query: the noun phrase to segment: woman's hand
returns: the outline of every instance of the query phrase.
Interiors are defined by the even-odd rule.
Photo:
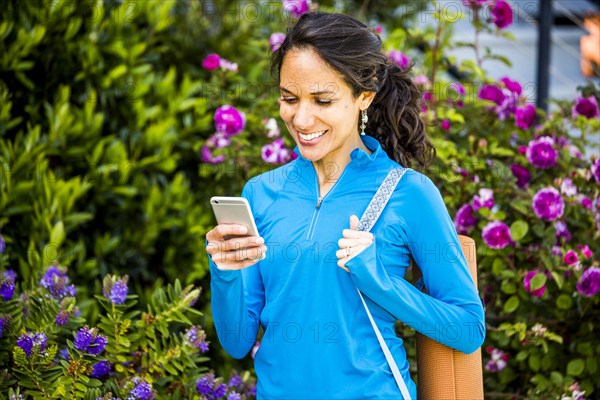
[[[242,236],[247,233],[247,229],[244,225],[230,224],[220,224],[207,233],[206,237],[207,243],[206,250],[217,267],[222,270],[239,270],[250,266],[263,259],[267,249],[264,243],[264,238],[257,236]],[[231,237],[227,239],[224,237]]]
[[[359,254],[373,243],[374,239],[374,235],[369,232],[358,231],[359,221],[358,217],[353,214],[350,218],[350,229],[344,229],[342,233],[343,237],[338,242],[340,249],[335,253],[339,260],[337,265],[348,272],[349,272],[345,265],[352,258]]]

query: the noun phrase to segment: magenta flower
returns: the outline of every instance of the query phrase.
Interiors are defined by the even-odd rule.
[[[454,83],[450,84],[449,88],[455,91],[458,95],[463,96],[466,94],[466,90],[463,84],[459,82],[452,82]]]
[[[479,190],[478,195],[474,195],[473,200],[473,209],[476,211],[483,207],[490,209],[494,206],[494,197],[493,199],[494,192],[490,189],[483,188]]]
[[[578,245],[577,247],[581,252],[584,257],[588,259],[592,257],[594,255],[588,245]]]
[[[485,369],[490,372],[498,372],[506,368],[508,359],[508,355],[499,349],[494,348],[490,346],[487,348],[487,352],[490,353],[491,357],[485,365]]]
[[[586,297],[590,297],[596,294],[600,288],[600,268],[596,267],[590,267],[582,274],[576,286],[578,292]]]
[[[598,106],[596,96],[592,95],[586,98],[582,97],[578,97],[572,109],[572,117],[575,118],[580,114],[588,119],[594,118],[600,116],[600,112]]]
[[[517,164],[511,164],[510,169],[513,175],[516,179],[516,183],[517,187],[523,189],[528,187],[529,182],[531,178],[531,175],[527,169]]]
[[[225,155],[221,154],[216,156],[213,155],[212,152],[211,148],[206,144],[204,144],[201,150],[201,157],[203,162],[209,164],[217,164],[221,163],[225,161]]]
[[[427,76],[425,75],[417,75],[413,80],[413,82],[417,85],[428,85],[430,82]]]
[[[554,148],[554,140],[550,137],[544,136],[537,139],[530,141],[526,151],[526,157],[531,164],[537,168],[546,169],[550,168],[555,165],[558,157],[558,153]]]
[[[309,0],[283,0],[283,9],[294,17],[299,18],[305,13],[309,12],[311,1]]]
[[[409,68],[411,63],[411,61],[409,57],[400,51],[398,50],[391,50],[388,55],[389,58],[403,70],[405,70]]]
[[[451,127],[451,124],[449,120],[448,119],[444,119],[441,123],[441,128],[445,131],[449,131]]]
[[[454,219],[454,224],[459,234],[468,234],[468,228],[475,226],[478,220],[473,214],[474,210],[472,204],[465,204],[459,208]]]
[[[492,16],[492,20],[495,25],[500,29],[505,28],[512,24],[513,20],[513,13],[510,5],[506,2],[502,0],[498,0],[490,6]]]
[[[270,35],[269,39],[270,49],[271,47],[271,52],[273,52],[277,51],[286,38],[286,34],[279,32],[275,32]]]
[[[496,249],[501,249],[507,246],[511,241],[511,237],[509,227],[504,223],[500,221],[492,221],[485,226],[482,231],[482,236],[484,241],[489,248]]]
[[[217,132],[208,139],[203,146],[201,152],[202,161],[206,163],[213,164],[217,164],[221,163],[225,160],[225,156],[222,154],[214,156],[212,152],[213,149],[221,149],[227,147],[231,143],[231,139],[223,132]]]
[[[554,223],[555,231],[555,236],[558,241],[560,241],[563,237],[565,243],[570,241],[572,237],[568,229],[566,224],[562,221],[557,221]]]
[[[500,105],[504,102],[505,98],[505,94],[503,93],[502,89],[497,86],[493,85],[485,85],[479,90],[478,97],[481,99],[488,100]]]
[[[561,193],[568,197],[572,197],[576,195],[577,193],[577,189],[570,178],[564,178],[561,183],[560,188]]]
[[[529,271],[524,278],[523,282],[524,288],[530,294],[535,297],[540,297],[544,295],[546,288],[546,284],[541,287],[535,290],[531,290],[531,281],[536,274],[539,272],[535,271]]]
[[[579,195],[577,198],[578,202],[585,208],[590,209],[592,208],[592,200],[588,197],[584,195]]]
[[[261,156],[263,160],[268,163],[277,164],[284,164],[296,158],[297,158],[297,154],[292,151],[292,150],[285,148],[283,138],[279,138],[272,142],[262,147],[261,152]]]
[[[218,54],[212,53],[205,57],[203,61],[202,62],[202,67],[207,70],[212,70],[216,69],[220,66],[220,62],[221,58]]]
[[[550,187],[541,189],[534,195],[532,203],[533,211],[538,217],[547,221],[553,221],[559,218],[563,215],[565,204],[559,192],[555,188]]]
[[[515,120],[516,126],[521,129],[525,130],[532,126],[535,121],[536,115],[536,108],[531,104],[526,104],[525,106],[517,108],[515,112]]]
[[[230,105],[224,105],[215,110],[214,119],[215,125],[217,132],[222,132],[229,136],[235,135],[239,133],[244,129],[246,122],[245,114],[234,107]]]
[[[517,81],[513,80],[508,77],[504,77],[499,80],[500,84],[501,83],[511,92],[519,96],[522,94],[522,88],[521,84]]]
[[[564,258],[564,262],[569,266],[577,263],[579,260],[578,256],[576,252],[572,250],[568,250]]]
[[[600,182],[600,158],[597,158],[592,164],[590,169],[593,176],[596,182]]]

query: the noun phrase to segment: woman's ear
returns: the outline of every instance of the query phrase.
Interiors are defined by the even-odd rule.
[[[367,92],[362,92],[359,97],[359,105],[361,110],[365,110],[369,107],[373,100],[377,92],[373,92],[369,91]]]

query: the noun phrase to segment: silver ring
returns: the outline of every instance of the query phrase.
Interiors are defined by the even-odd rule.
[[[345,248],[345,258],[348,258],[349,256],[349,246]]]

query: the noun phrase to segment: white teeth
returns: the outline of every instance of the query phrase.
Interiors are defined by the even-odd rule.
[[[318,132],[306,135],[299,132],[299,134],[302,140],[309,141],[313,140],[321,136],[326,133],[326,130]]]

